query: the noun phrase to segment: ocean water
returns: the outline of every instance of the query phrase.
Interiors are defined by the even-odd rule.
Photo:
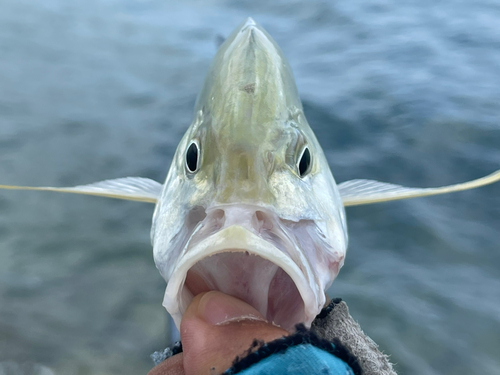
[[[494,0],[395,1],[247,1],[73,0],[0,0],[0,184],[67,186],[131,175],[164,180],[177,143],[191,121],[194,102],[218,43],[249,15],[262,24],[280,45],[292,66],[309,122],[319,138],[338,182],[356,178],[374,179],[410,186],[438,186],[470,180],[490,173],[500,167],[500,3]],[[165,285],[153,263],[149,234],[153,205],[100,198],[49,193],[0,191],[0,373],[25,374],[34,369],[42,374],[144,374],[153,366],[148,354],[165,346],[169,339],[167,314],[161,305]],[[500,374],[500,184],[461,193],[346,209],[351,239],[345,264],[328,294],[345,299],[353,316],[391,358],[400,374]]]

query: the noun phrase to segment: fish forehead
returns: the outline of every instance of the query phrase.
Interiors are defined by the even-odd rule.
[[[290,67],[280,48],[264,29],[249,18],[236,29],[220,48],[216,55],[210,68],[202,90],[198,98],[195,110],[200,111],[211,118],[212,128],[220,136],[221,141],[230,144],[248,144],[249,140],[255,140],[276,123],[282,123],[289,115],[290,111],[303,109],[301,103]]]
[[[343,209],[335,182],[321,148],[305,117],[292,73],[284,55],[272,38],[258,25],[249,18],[232,33],[218,51],[210,68],[195,108],[195,119],[178,146],[175,157],[164,186],[159,205],[166,207],[172,225],[157,227],[168,229],[173,233],[192,207],[208,208],[223,204],[247,204],[266,207],[282,219],[294,221],[311,220],[338,226],[337,221],[343,222]],[[193,141],[200,145],[199,169],[195,174],[186,173],[186,151]],[[305,179],[298,175],[297,162],[306,144],[314,161]]]
[[[198,120],[193,125],[192,138],[201,133],[203,161],[198,178],[199,182],[210,180],[217,186],[214,201],[221,203],[238,202],[275,204],[274,194],[270,190],[268,179],[276,165],[283,166],[288,144],[296,141],[303,132],[308,135],[313,134],[306,121],[297,121],[302,113],[302,106],[290,67],[280,48],[264,29],[249,18],[238,27],[222,45],[214,58],[195,108]]]

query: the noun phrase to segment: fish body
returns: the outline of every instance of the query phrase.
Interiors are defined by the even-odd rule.
[[[44,190],[94,195],[156,203],[151,232],[155,264],[167,283],[163,303],[178,327],[183,314],[194,295],[209,290],[219,290],[247,301],[271,321],[290,330],[299,322],[309,325],[326,302],[325,291],[333,282],[344,262],[348,241],[344,206],[364,204],[446,193],[479,187],[500,180],[500,171],[479,179],[459,184],[437,188],[411,188],[369,180],[352,180],[337,185],[321,148],[305,117],[291,70],[281,50],[263,28],[249,18],[222,44],[214,59],[196,104],[194,119],[178,146],[164,184],[147,179],[130,177],[68,188],[48,187],[25,187],[0,185],[4,189]]]
[[[179,145],[156,207],[151,234],[157,268],[168,283],[163,303],[177,324],[193,296],[204,290],[219,289],[249,302],[271,321],[288,328],[299,322],[310,322],[325,303],[324,291],[332,282],[343,263],[347,245],[347,231],[344,210],[338,189],[322,150],[305,117],[291,70],[281,50],[267,33],[250,18],[235,30],[220,48],[216,55],[196,104],[194,120]],[[189,170],[186,159],[189,146],[198,150],[196,171]],[[310,158],[302,161],[304,170],[300,170],[301,158]]]

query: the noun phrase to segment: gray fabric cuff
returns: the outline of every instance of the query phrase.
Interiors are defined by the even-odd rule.
[[[369,337],[364,333],[358,323],[350,316],[348,307],[346,303],[339,298],[331,301],[329,305],[325,307],[312,323],[311,330],[321,338],[331,341],[336,338],[356,357],[365,375],[397,375],[387,356],[380,351],[377,344]]]

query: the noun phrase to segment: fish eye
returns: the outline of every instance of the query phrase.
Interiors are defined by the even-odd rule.
[[[309,173],[311,165],[311,154],[308,147],[306,146],[305,146],[300,156],[299,160],[297,164],[299,175],[302,178],[307,174]]]
[[[192,141],[188,148],[187,148],[185,156],[185,163],[187,170],[191,173],[193,173],[197,171],[199,167],[199,157],[200,155],[199,148],[198,144],[194,141]]]

